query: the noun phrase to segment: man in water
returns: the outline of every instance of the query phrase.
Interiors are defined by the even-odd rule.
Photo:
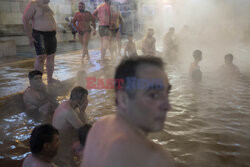
[[[193,53],[194,62],[190,64],[189,73],[192,80],[197,82],[201,81],[202,77],[202,72],[201,72],[199,64],[202,59],[202,52],[199,50],[195,50]]]
[[[155,47],[156,39],[153,37],[154,33],[154,29],[150,28],[149,28],[145,37],[142,42],[142,51],[144,55],[151,55],[155,56],[156,55],[156,51]]]
[[[51,114],[54,110],[56,106],[49,94],[47,90],[47,88],[42,81],[42,75],[43,75],[40,71],[36,70],[29,72],[28,78],[29,78],[30,85],[24,92],[23,97],[23,101],[27,110],[37,110],[44,115],[46,115]]]
[[[75,87],[71,92],[70,99],[61,103],[57,108],[53,116],[52,125],[59,130],[60,134],[60,138],[62,142],[58,155],[55,159],[56,164],[61,167],[62,166],[71,166],[71,161],[72,163],[73,156],[70,151],[73,144],[78,138],[78,129],[87,123],[87,117],[85,111],[87,107],[88,103],[87,94],[88,96],[88,91],[85,89],[81,87]]]
[[[47,4],[51,1],[49,0],[31,0],[28,4],[25,10],[23,15],[23,19],[24,29],[28,36],[29,40],[31,46],[35,46],[36,53],[37,55],[34,66],[35,70],[39,70],[39,71],[43,72],[44,68],[44,63],[46,59],[47,78],[48,84],[50,84],[58,81],[52,78],[54,70],[54,60],[57,47],[56,30],[56,24],[55,20],[53,16],[54,14],[53,12]],[[32,21],[32,30],[30,26],[30,25],[29,21]]]
[[[87,55],[87,59],[89,59],[88,44],[90,37],[91,33],[91,29],[90,24],[91,22],[94,30],[94,36],[96,32],[95,27],[96,29],[95,19],[89,11],[85,11],[85,3],[81,2],[79,2],[79,12],[76,13],[72,21],[75,27],[76,27],[79,34],[79,39],[81,43],[83,48],[83,52],[82,56],[84,59],[85,55]],[[76,22],[78,23],[76,26]]]
[[[226,54],[224,58],[225,60],[225,64],[223,65],[219,68],[219,72],[220,76],[226,79],[235,79],[239,77],[240,75],[240,71],[238,67],[234,64],[233,63],[233,56],[230,52],[229,54]]]
[[[106,49],[107,50],[109,46],[111,33],[110,31],[110,27],[111,17],[110,8],[111,0],[105,0],[105,2],[98,6],[93,13],[93,15],[99,22],[99,34],[101,38],[101,60],[104,61],[106,53]]]
[[[165,35],[163,43],[164,45],[164,54],[167,56],[174,56],[172,55],[173,53],[173,52],[177,50],[177,47],[175,43],[173,38],[175,30],[175,28],[173,27],[171,27],[166,35]]]
[[[49,124],[43,124],[45,125],[41,125],[34,128],[31,134],[30,141],[30,149],[32,154],[28,155],[25,159],[23,163],[23,167],[56,167],[54,163],[52,163],[52,159],[56,156],[58,148],[60,143],[58,130]]]
[[[133,40],[133,36],[134,35],[131,34],[127,35],[128,39],[128,41],[124,50],[124,56],[128,57],[133,56],[137,56],[137,53],[136,46]]]
[[[117,109],[116,114],[112,115],[106,116],[95,123],[88,135],[87,141],[85,146],[82,167],[108,167],[112,166],[121,167],[168,167],[173,166],[173,158],[159,145],[146,138],[150,132],[157,132],[163,129],[167,111],[170,109],[169,99],[168,98],[171,87],[164,69],[164,64],[160,58],[143,56],[137,56],[124,59],[116,69],[115,75],[115,79],[123,79],[124,82],[120,82],[120,87],[116,85],[116,103]],[[159,84],[153,82],[147,83],[148,87],[144,89],[131,87],[132,81],[128,82],[127,77],[138,79],[144,79],[147,81],[160,80]]]
[[[120,24],[122,28],[123,21],[122,16],[117,6],[113,5],[111,5],[111,23],[110,28],[111,32],[111,36],[110,51],[113,58],[115,53],[116,55],[120,55],[121,49],[121,41],[119,29],[120,29]],[[118,49],[117,47],[118,45]]]

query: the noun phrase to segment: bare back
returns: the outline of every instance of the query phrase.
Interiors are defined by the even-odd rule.
[[[142,134],[131,126],[122,118],[118,116],[112,115],[113,116],[108,116],[97,122],[89,133],[87,141],[84,152],[83,163],[80,167],[108,167],[112,166],[121,167],[156,167],[154,166],[160,167],[173,166],[172,157],[160,147],[149,140]]]

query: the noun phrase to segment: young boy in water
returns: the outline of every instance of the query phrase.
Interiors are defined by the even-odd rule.
[[[126,37],[128,37],[128,41],[125,48],[124,52],[124,56],[129,56],[127,57],[133,56],[137,56],[137,53],[136,46],[133,40],[133,36],[134,35],[130,34]]]
[[[201,72],[199,64],[202,59],[202,52],[199,50],[195,50],[193,53],[194,62],[192,63],[191,64],[189,69],[189,73],[192,80],[196,81],[200,81],[202,77],[202,72]]]

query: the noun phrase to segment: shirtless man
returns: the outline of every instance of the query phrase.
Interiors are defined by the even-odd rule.
[[[193,53],[194,62],[190,64],[189,73],[190,76],[193,81],[201,81],[202,77],[202,72],[201,72],[199,64],[202,59],[202,52],[199,50],[195,50]]]
[[[30,141],[30,149],[32,154],[28,155],[25,159],[23,163],[23,167],[56,167],[56,166],[53,162],[52,164],[52,159],[56,156],[58,148],[60,144],[59,135],[58,131],[54,127],[49,124],[46,124],[35,127],[31,134]]]
[[[110,39],[111,34],[110,29],[111,16],[110,9],[111,0],[105,0],[105,3],[103,3],[97,7],[93,13],[93,15],[97,20],[98,18],[99,24],[99,34],[101,38],[101,60],[104,61],[106,53],[106,51],[109,47]]]
[[[124,50],[124,56],[129,56],[127,57],[133,56],[137,56],[137,53],[136,46],[133,40],[133,35],[131,34],[129,35],[128,36],[128,41]]]
[[[58,166],[71,166],[71,161],[72,163],[73,156],[70,151],[73,144],[78,138],[78,129],[87,123],[87,117],[85,111],[86,108],[88,104],[88,98],[87,100],[88,91],[85,89],[81,87],[75,87],[71,92],[70,99],[61,103],[55,111],[54,115],[53,116],[52,125],[59,130],[60,134],[60,138],[62,142],[61,146],[59,149],[57,157],[55,157],[55,161]]]
[[[24,29],[28,36],[29,40],[31,46],[35,46],[36,53],[37,55],[34,66],[35,69],[40,71],[43,72],[45,59],[46,59],[47,78],[48,84],[50,84],[58,80],[56,80],[52,78],[54,69],[54,60],[57,47],[56,30],[56,23],[53,16],[54,14],[53,12],[47,4],[51,1],[49,0],[31,0],[28,4],[25,10],[23,15],[23,19]],[[29,23],[31,20],[32,22],[32,30]]]
[[[229,54],[226,54],[224,58],[225,60],[225,64],[220,67],[218,71],[218,72],[222,78],[227,79],[237,79],[240,75],[240,71],[238,67],[234,64],[233,63],[233,56],[230,52]]]
[[[87,141],[85,146],[82,167],[162,167],[172,167],[174,162],[172,158],[160,145],[156,144],[147,138],[147,135],[151,132],[156,132],[163,129],[167,111],[170,109],[168,97],[171,86],[168,81],[168,77],[164,71],[164,65],[161,59],[154,57],[137,56],[124,59],[116,69],[115,79],[125,79],[122,85],[123,89],[116,89],[116,102],[117,110],[116,114],[105,117],[96,122],[88,134]],[[151,82],[148,88],[144,89],[128,89],[128,84],[125,77],[134,77],[147,80],[156,79],[161,80],[160,87]]]
[[[172,56],[172,52],[176,50],[177,48],[176,43],[175,45],[173,37],[174,35],[175,29],[174,27],[170,27],[168,32],[165,36],[163,41],[164,47],[164,54],[167,56]]]
[[[120,56],[121,48],[121,41],[119,29],[120,25],[121,25],[122,28],[123,21],[122,16],[117,6],[113,5],[111,5],[111,23],[110,28],[111,32],[111,36],[110,51],[113,58],[115,53],[115,55],[119,54]],[[117,48],[117,44],[118,46],[118,51]]]
[[[156,51],[155,47],[156,39],[153,37],[154,33],[154,29],[150,28],[149,28],[145,37],[142,42],[142,51],[144,55],[150,55],[154,56],[156,55]]]
[[[27,110],[37,110],[44,115],[46,115],[51,114],[54,110],[56,106],[52,99],[48,93],[47,89],[43,82],[42,81],[42,74],[40,71],[36,70],[33,70],[35,71],[31,71],[28,76],[29,78],[30,85],[24,92],[23,97],[23,101]]]
[[[85,3],[81,2],[79,2],[79,12],[76,13],[72,21],[75,27],[76,27],[79,34],[79,39],[81,43],[83,48],[83,52],[82,56],[84,59],[85,55],[87,55],[87,59],[90,59],[88,49],[88,44],[90,37],[91,33],[91,29],[90,24],[91,22],[94,30],[94,36],[96,33],[95,27],[96,29],[95,19],[89,11],[85,11]],[[77,26],[76,23],[76,22],[78,22]]]

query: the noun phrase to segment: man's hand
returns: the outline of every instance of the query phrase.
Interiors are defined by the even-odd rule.
[[[31,35],[29,38],[29,43],[32,48],[34,45],[34,43],[38,43],[37,42]]]
[[[80,112],[84,112],[86,109],[88,104],[88,100],[84,101],[80,107],[79,106]]]

